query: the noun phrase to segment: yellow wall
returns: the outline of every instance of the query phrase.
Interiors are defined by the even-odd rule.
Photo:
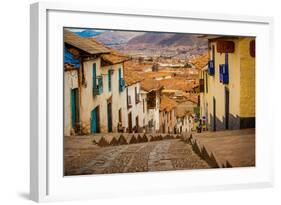
[[[243,117],[254,117],[255,115],[255,58],[250,56],[249,48],[250,42],[250,41],[254,39],[255,38],[242,38],[239,43],[240,49],[239,47],[240,53],[240,65],[241,81],[240,86],[241,90],[240,109],[240,116]]]
[[[240,125],[238,117],[255,117],[255,58],[251,57],[249,53],[249,44],[252,38],[246,38],[243,37],[239,38],[232,38],[228,39],[226,38],[223,40],[232,40],[235,44],[235,53],[228,53],[229,73],[229,84],[223,84],[219,82],[219,64],[225,64],[225,54],[216,53],[216,42],[209,42],[209,59],[212,59],[212,46],[215,46],[215,75],[213,76],[207,75],[207,81],[205,73],[208,71],[203,69],[200,73],[200,78],[204,78],[205,86],[208,81],[208,92],[200,93],[200,107],[201,117],[206,115],[204,114],[208,112],[207,118],[209,126],[211,123],[211,119],[214,115],[213,110],[213,96],[216,100],[216,104],[217,130],[224,129],[225,111],[225,88],[229,88],[229,110],[230,116],[229,129],[239,129]]]

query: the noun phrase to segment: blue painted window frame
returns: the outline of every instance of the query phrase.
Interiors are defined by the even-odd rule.
[[[92,75],[93,89],[93,94],[96,95],[97,94],[97,90],[96,77],[96,63],[93,63],[92,68]]]
[[[123,78],[122,77],[121,68],[119,68],[118,71],[118,76],[119,88],[119,92],[121,92],[125,90],[125,82]]]
[[[216,46],[212,45],[212,56],[211,60],[208,61],[208,74],[211,75],[215,75],[215,47]]]
[[[103,79],[101,75],[99,76],[97,76],[96,71],[96,63],[93,63],[92,76],[93,86],[92,90],[93,88],[93,96],[99,95],[102,94],[103,90]],[[98,81],[98,85],[97,83]]]
[[[228,53],[225,53],[225,64],[221,64],[219,65],[220,77],[219,79],[221,83],[226,84],[230,83],[229,82],[229,68],[228,57],[229,59]]]

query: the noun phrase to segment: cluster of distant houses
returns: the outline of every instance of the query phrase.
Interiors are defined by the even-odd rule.
[[[153,133],[176,133],[189,132],[192,127],[192,116],[183,109],[177,112],[178,103],[162,93],[163,88],[156,79],[145,79],[140,76],[136,75],[128,68],[124,67],[124,62],[130,60],[130,58],[98,42],[92,38],[83,38],[66,29],[64,31],[64,136],[97,133],[124,132]]]

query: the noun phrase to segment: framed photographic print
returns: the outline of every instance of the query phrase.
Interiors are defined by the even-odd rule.
[[[31,199],[37,201],[64,200],[164,193],[272,186],[273,178],[272,145],[273,139],[269,132],[271,115],[264,110],[270,104],[267,100],[271,94],[271,84],[263,80],[271,78],[272,60],[272,19],[268,17],[258,17],[195,13],[191,12],[98,8],[92,5],[45,3],[36,3],[31,6],[31,174]]]

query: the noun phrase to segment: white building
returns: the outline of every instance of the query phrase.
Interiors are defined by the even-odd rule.
[[[146,103],[143,105],[146,106],[144,118],[144,121],[147,122],[146,132],[151,133],[159,132],[160,124],[160,118],[159,114],[160,104],[160,95],[162,87],[159,83],[158,81],[151,79],[144,79],[141,83],[141,90],[142,96],[147,96],[143,98],[145,99]]]
[[[92,39],[82,38],[64,29],[64,40],[66,50],[73,55],[75,59],[80,61],[80,66],[77,72],[78,84],[75,88],[73,83],[70,85],[69,75],[65,74],[65,115],[67,115],[70,106],[71,108],[72,116],[75,110],[79,110],[79,115],[72,118],[77,120],[76,125],[78,125],[80,132],[84,134],[103,132],[117,132],[118,121],[122,120],[119,113],[122,112],[122,102],[126,100],[125,87],[123,76],[123,63],[127,58],[106,47]],[[77,95],[76,99],[78,99],[76,103],[67,94],[70,87],[73,89],[77,89]],[[65,135],[71,134],[69,131],[69,116],[65,116]],[[72,108],[74,104],[77,108]]]
[[[146,94],[141,91],[141,82],[143,79],[143,77],[139,76],[136,72],[132,71],[134,69],[129,67],[125,67],[124,70],[124,74],[125,72],[124,78],[126,86],[126,93],[127,99],[126,104],[127,112],[126,110],[127,119],[126,117],[127,122],[126,123],[128,131],[129,132],[144,132],[147,126],[148,120],[147,122],[146,116],[147,112],[146,109],[147,105],[146,98]]]
[[[176,112],[177,102],[164,95],[162,97],[161,95],[160,110],[160,132],[163,133],[175,133],[176,129],[176,122],[177,124],[176,117]]]
[[[78,84],[78,71],[79,67],[75,67],[75,65],[70,63],[66,63],[64,66],[64,97],[65,101],[64,108],[64,131],[66,136],[72,135],[79,131],[77,129],[77,123],[79,123],[79,105]]]
[[[191,117],[187,114],[181,114],[177,113],[176,115],[177,119],[176,127],[177,133],[186,133],[191,132],[192,126],[193,128],[192,121]]]

